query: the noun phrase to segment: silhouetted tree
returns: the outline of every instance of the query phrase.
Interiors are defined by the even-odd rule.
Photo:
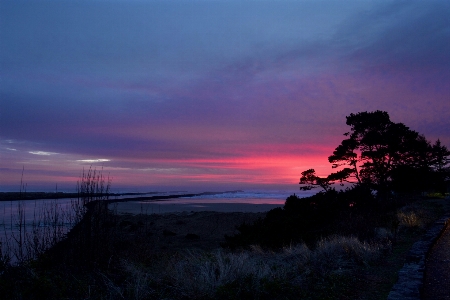
[[[317,186],[319,186],[325,190],[323,191],[328,191],[330,188],[332,183],[326,178],[322,178],[316,175],[315,171],[314,169],[311,169],[304,171],[301,173],[302,177],[300,179],[300,184],[304,184],[303,185],[300,189],[301,190],[310,190],[316,187]]]
[[[441,192],[445,192],[447,188],[447,185],[450,179],[450,167],[448,166],[450,163],[450,152],[446,146],[441,144],[439,138],[433,145],[431,149],[432,154],[431,157],[431,166],[434,172],[433,174],[434,184],[435,189]]]
[[[350,131],[344,134],[347,138],[343,140],[328,159],[334,169],[344,166],[344,168],[323,178],[316,175],[313,168],[303,172],[300,181],[302,191],[317,186],[322,187],[325,191],[330,190],[333,183],[346,181],[366,186],[377,191],[379,196],[386,198],[392,190],[406,190],[408,184],[418,191],[430,185],[429,181],[437,178],[441,181],[448,178],[449,151],[446,147],[441,145],[439,139],[432,147],[424,136],[410,129],[402,123],[395,123],[391,121],[387,112],[381,111],[363,112],[348,115],[346,124],[350,126]],[[440,176],[430,176],[440,171]]]
[[[321,177],[317,176],[314,169],[310,169],[305,171],[301,173],[302,177],[300,178],[300,182],[303,186],[300,187],[300,190],[310,190],[318,186],[324,189],[325,193],[326,192],[332,189],[332,184],[339,182],[342,184],[344,181],[351,182],[347,180],[353,172],[353,169],[349,168],[345,168],[343,169],[331,174],[326,177]]]
[[[450,168],[446,166],[450,164],[450,152],[445,145],[441,145],[441,143],[439,139],[438,139],[432,147],[432,154],[431,165],[436,172],[448,172]]]

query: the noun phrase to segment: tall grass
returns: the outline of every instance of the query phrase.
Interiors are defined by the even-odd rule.
[[[8,225],[4,222],[0,225],[2,229],[1,245],[2,260],[4,264],[10,263],[19,264],[33,259],[44,253],[48,249],[63,239],[70,227],[72,218],[68,212],[61,208],[57,200],[54,200],[49,203],[45,203],[39,206],[35,200],[34,208],[30,208],[31,204],[26,204],[24,201],[11,202],[10,221]],[[34,209],[32,220],[27,219],[25,211],[27,205],[29,209]]]
[[[103,170],[99,171],[90,167],[88,171],[83,170],[80,179],[77,183],[77,191],[78,197],[71,200],[71,206],[63,208],[57,199],[41,204],[34,200],[33,216],[31,220],[26,220],[25,208],[30,209],[30,205],[23,201],[11,201],[11,212],[9,226],[4,222],[0,226],[3,230],[3,235],[0,239],[0,267],[4,268],[12,264],[19,265],[37,258],[65,238],[70,229],[80,223],[87,214],[89,204],[108,199],[111,182],[110,178],[103,175]],[[99,213],[105,213],[106,205],[97,205],[104,209],[100,212],[98,211],[90,216],[98,223]],[[20,195],[26,195],[26,185],[23,181],[23,170],[20,185]]]
[[[349,276],[359,268],[364,267],[376,261],[382,257],[384,248],[391,246],[387,243],[364,243],[353,237],[335,236],[333,238],[325,239],[317,243],[314,248],[309,248],[303,243],[284,248],[280,251],[265,250],[258,246],[252,246],[250,250],[232,252],[221,249],[209,252],[189,250],[174,256],[169,260],[163,269],[154,270],[129,261],[122,261],[122,269],[127,276],[124,284],[120,286],[113,284],[111,280],[106,280],[110,295],[117,298],[136,299],[158,298],[175,299],[271,299],[281,291],[299,298],[299,291],[306,291],[312,285],[318,285],[336,275],[345,275]]]
[[[99,172],[94,168],[90,167],[86,172],[83,168],[83,171],[77,183],[77,191],[78,197],[72,201],[72,209],[74,213],[74,223],[78,223],[82,220],[86,213],[88,208],[89,203],[92,203],[104,200],[108,200],[109,198],[111,183],[111,179],[108,175],[106,178],[103,174],[103,168]]]
[[[417,205],[411,204],[413,205],[408,205],[401,208],[397,211],[397,217],[399,224],[399,229],[417,228],[421,228],[425,226],[425,222],[424,222],[427,218],[427,212],[423,209],[419,208]]]
[[[163,275],[166,285],[170,286],[179,299],[188,298],[192,299],[213,298],[222,293],[237,293],[244,290],[253,295],[255,299],[267,292],[267,286],[275,283],[281,286],[301,287],[306,285],[313,275],[315,279],[328,277],[332,273],[348,271],[377,260],[380,256],[381,249],[387,245],[375,244],[371,245],[363,243],[352,237],[336,237],[318,242],[316,249],[309,249],[304,243],[288,247],[278,252],[264,250],[258,246],[253,246],[251,250],[238,252],[227,252],[223,250],[218,250],[211,252],[199,252],[187,251],[182,257],[176,257],[170,262]]]

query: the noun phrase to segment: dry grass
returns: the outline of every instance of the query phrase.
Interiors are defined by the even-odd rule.
[[[391,245],[388,239],[385,243],[373,243],[371,244],[359,241],[356,237],[352,237],[335,236],[330,238],[322,240],[318,243],[316,248],[312,255],[311,262],[311,269],[320,277],[325,277],[331,274],[347,272],[360,266],[366,266],[380,258],[382,253],[391,246]]]
[[[336,236],[332,238],[320,241],[314,250],[309,249],[304,243],[285,248],[280,252],[266,251],[258,246],[253,246],[250,251],[230,252],[219,250],[210,252],[198,251],[186,251],[182,256],[178,256],[172,259],[165,271],[164,277],[166,280],[164,284],[171,286],[179,298],[189,298],[193,299],[206,298],[214,298],[215,293],[221,288],[233,285],[239,289],[250,288],[255,297],[264,290],[263,285],[268,282],[274,282],[301,287],[310,275],[325,277],[333,273],[340,273],[354,269],[361,265],[366,265],[380,258],[383,250],[389,245],[381,244],[369,244],[360,242],[356,238]]]
[[[305,288],[313,282],[323,281],[335,274],[350,273],[354,270],[377,260],[382,256],[382,250],[386,248],[386,244],[371,244],[363,243],[353,237],[336,236],[319,242],[314,250],[310,249],[304,244],[293,245],[276,252],[265,250],[258,246],[253,246],[251,250],[236,252],[230,252],[220,249],[214,251],[188,250],[179,255],[173,256],[168,262],[167,266],[156,273],[130,262],[123,262],[123,269],[128,274],[128,278],[120,291],[117,291],[117,287],[109,284],[111,293],[119,297],[125,294],[127,299],[144,299],[151,296],[172,299],[214,299],[231,290],[236,295],[245,290],[256,299],[261,298],[267,291],[268,286],[288,287],[292,289]],[[154,288],[155,283],[159,288]]]
[[[401,208],[397,213],[397,217],[399,224],[399,229],[412,228],[422,228],[426,225],[426,221],[429,217],[427,211],[420,207],[416,205],[409,205]]]

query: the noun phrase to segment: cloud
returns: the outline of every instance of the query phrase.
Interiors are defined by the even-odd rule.
[[[109,159],[85,159],[81,160],[77,160],[77,162],[90,163],[104,162],[108,162],[112,160]]]
[[[52,152],[40,151],[29,151],[28,153],[36,155],[47,156],[59,154],[59,153]]]
[[[338,43],[338,47],[348,52],[347,61],[362,61],[367,65],[388,65],[406,68],[420,67],[444,69],[450,67],[450,23],[448,17],[450,13],[450,3],[443,1],[393,1],[380,6],[361,15],[356,15],[349,19],[341,25],[334,38]]]

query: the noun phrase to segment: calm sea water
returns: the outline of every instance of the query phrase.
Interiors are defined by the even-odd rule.
[[[0,201],[0,221],[1,229],[5,229],[10,230],[10,229],[18,226],[19,220],[19,210],[23,210],[23,219],[26,225],[31,225],[33,221],[43,217],[47,213],[57,213],[69,220],[73,214],[71,207],[71,201],[75,199],[66,198],[68,199],[41,199],[31,200],[9,201]]]

